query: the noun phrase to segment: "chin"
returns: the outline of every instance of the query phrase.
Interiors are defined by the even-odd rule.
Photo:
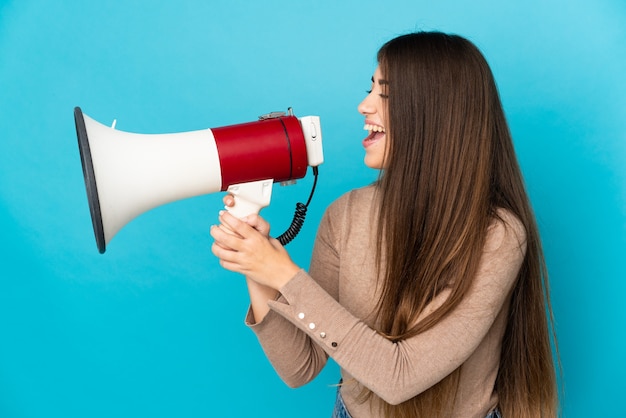
[[[370,168],[379,170],[383,168],[383,164],[381,160],[376,158],[372,158],[366,155],[364,159],[364,164],[368,167]]]

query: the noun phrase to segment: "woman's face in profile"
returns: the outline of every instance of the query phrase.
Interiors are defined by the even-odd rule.
[[[364,162],[369,168],[380,169],[384,168],[384,162],[387,146],[386,125],[387,103],[387,80],[384,79],[379,66],[372,77],[371,89],[365,99],[358,105],[358,112],[365,116],[364,130],[368,131],[368,135],[362,142],[365,152]]]

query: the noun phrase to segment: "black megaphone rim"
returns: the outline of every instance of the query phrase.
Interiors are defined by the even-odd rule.
[[[79,107],[75,107],[74,114],[78,143],[84,178],[87,194],[95,237],[98,249],[101,254],[105,252],[106,248],[106,244],[99,200],[95,175],[89,142],[86,128],[82,111]]]

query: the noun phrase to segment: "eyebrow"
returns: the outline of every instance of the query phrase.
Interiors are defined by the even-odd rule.
[[[378,82],[381,85],[387,85],[390,83],[387,80],[383,79],[379,79]],[[371,79],[372,83],[376,82],[375,81],[373,75]]]

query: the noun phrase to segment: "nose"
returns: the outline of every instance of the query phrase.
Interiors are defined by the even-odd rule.
[[[358,106],[357,108],[359,113],[363,115],[367,115],[375,113],[376,111],[372,98],[372,93],[369,93]]]

